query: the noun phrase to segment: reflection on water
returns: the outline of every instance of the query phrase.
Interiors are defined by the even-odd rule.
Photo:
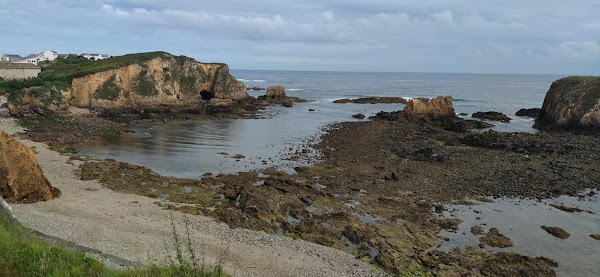
[[[511,239],[515,246],[501,249],[485,246],[486,249],[495,251],[516,252],[523,255],[536,257],[541,256],[553,259],[559,263],[559,267],[555,269],[558,276],[600,276],[600,242],[593,239],[588,235],[600,233],[600,196],[596,191],[595,195],[583,197],[573,197],[563,196],[551,200],[537,201],[505,198],[495,199],[493,203],[484,203],[474,206],[450,205],[443,216],[449,218],[459,218],[463,220],[457,232],[443,231],[439,234],[451,239],[443,243],[440,249],[444,251],[449,251],[454,248],[462,248],[466,246],[476,246],[480,243],[479,238],[470,232],[471,227],[475,225],[483,227],[486,232],[494,226],[504,235]],[[542,225],[555,227],[559,227],[570,233],[570,237],[564,240],[551,235],[541,228]],[[571,207],[576,207],[593,213],[582,212],[570,213],[556,209],[548,205],[553,203],[565,205]]]
[[[316,139],[325,125],[337,121],[351,120],[351,115],[365,110],[359,106],[333,106],[328,103],[297,103],[293,108],[269,107],[264,118],[258,119],[224,119],[204,121],[194,121],[174,122],[152,126],[138,126],[131,129],[131,133],[89,142],[81,153],[96,158],[110,158],[150,168],[162,175],[190,178],[198,178],[207,172],[216,173],[232,173],[276,166],[289,172],[294,172],[290,168],[307,163],[307,161],[291,159],[307,148],[309,156],[313,151],[306,145],[308,141]],[[373,111],[402,109],[402,105],[374,105],[370,107]],[[308,108],[317,109],[317,112],[309,112]],[[241,154],[244,158],[235,157]]]

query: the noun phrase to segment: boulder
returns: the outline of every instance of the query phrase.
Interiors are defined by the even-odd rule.
[[[546,95],[541,111],[535,122],[534,128],[550,131],[600,131],[600,77],[568,77],[553,82],[549,90]]]
[[[515,114],[516,116],[529,117],[537,118],[539,116],[541,109],[537,108],[532,108],[530,109],[521,109]]]
[[[266,97],[266,100],[271,100],[282,99],[286,97],[285,90],[286,89],[282,86],[280,85],[278,86],[272,86],[268,88],[267,89],[265,97]]]
[[[59,197],[62,193],[56,188],[52,187],[34,156],[34,154],[31,149],[19,142],[13,137],[0,130],[0,196],[8,202],[19,203],[30,203],[48,200]]]
[[[485,122],[474,120],[467,120],[457,117],[454,110],[451,96],[439,96],[433,99],[421,98],[414,98],[408,101],[403,111],[389,112],[380,112],[375,116],[370,118],[375,120],[402,121],[407,121],[423,123],[436,127],[440,127],[447,130],[457,132],[465,132],[471,129],[489,128],[494,126]]]
[[[510,122],[511,118],[502,113],[493,111],[489,111],[487,112],[477,112],[473,114],[472,115],[473,118],[477,118],[489,120],[505,122],[506,123]]]
[[[453,106],[453,98],[450,96],[439,96],[436,98],[431,99],[423,98],[416,98],[409,100],[404,109],[405,115],[410,118],[422,118],[437,119],[451,117],[456,117]]]
[[[361,113],[356,114],[352,115],[353,118],[360,119],[364,119],[365,117],[365,115]]]
[[[570,237],[570,234],[561,228],[557,227],[545,226],[541,226],[541,228],[542,228],[550,234],[556,237],[563,239]]]

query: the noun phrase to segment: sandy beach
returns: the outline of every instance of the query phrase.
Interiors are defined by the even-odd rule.
[[[79,166],[81,162],[48,149],[47,145],[27,140],[19,140],[24,144],[35,149],[36,157],[51,183],[62,191],[62,196],[54,200],[32,204],[13,204],[14,214],[25,226],[34,231],[72,243],[84,248],[95,250],[93,255],[112,267],[122,267],[115,256],[135,264],[164,264],[175,255],[174,246],[173,221],[180,237],[187,239],[184,214],[176,211],[167,211],[153,203],[158,200],[138,195],[119,193],[103,187],[96,181],[82,181],[73,173]],[[209,265],[221,261],[226,271],[236,276],[374,276],[382,274],[369,264],[358,260],[347,253],[323,246],[289,238],[239,228],[233,229],[208,217],[187,215],[192,243],[197,255]],[[0,128],[11,135],[23,130],[13,119],[1,119]]]

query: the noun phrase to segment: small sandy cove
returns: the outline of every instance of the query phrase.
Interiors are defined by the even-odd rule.
[[[372,276],[381,274],[372,265],[357,260],[351,255],[341,251],[311,243],[244,229],[233,229],[208,217],[187,215],[177,212],[164,210],[153,203],[159,200],[137,195],[119,193],[103,187],[96,181],[82,181],[72,172],[80,166],[81,161],[69,161],[69,157],[50,150],[45,144],[20,139],[21,142],[30,147],[35,147],[36,157],[53,186],[58,187],[62,192],[62,197],[50,201],[31,204],[12,204],[15,216],[28,228],[46,235],[70,242],[97,253],[91,255],[101,260],[111,267],[119,267],[115,259],[108,259],[115,256],[137,264],[163,264],[169,261],[169,256],[175,257],[172,217],[181,240],[187,241],[184,215],[188,218],[191,240],[197,255],[208,264],[221,260],[226,271],[236,276]],[[0,128],[11,135],[23,130],[13,119],[0,119]]]

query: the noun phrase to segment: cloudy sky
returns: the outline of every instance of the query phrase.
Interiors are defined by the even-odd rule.
[[[326,0],[258,0],[252,1],[230,0],[213,1],[153,0],[0,0],[0,52],[24,55],[50,49],[63,53],[95,52],[116,55],[161,50],[207,62],[225,62],[236,69],[317,70],[416,72],[534,73],[583,74],[600,75],[600,0],[551,1],[543,0],[430,0]]]

